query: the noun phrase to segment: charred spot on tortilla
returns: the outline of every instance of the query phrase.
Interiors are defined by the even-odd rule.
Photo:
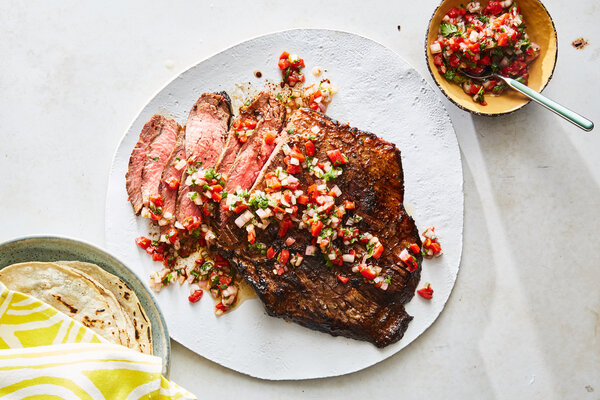
[[[135,329],[135,336],[136,340],[139,340],[140,336],[139,331],[138,329]]]
[[[96,314],[99,314],[107,310],[103,309],[98,309],[97,311],[96,309]]]
[[[127,300],[129,300],[130,296],[130,293],[128,292],[123,292],[123,297]]]
[[[147,336],[150,341],[151,338],[151,333],[149,325],[147,328]]]
[[[140,313],[142,317],[147,323],[148,321],[148,320],[143,309],[142,310],[141,304],[138,304],[138,307],[140,311]]]
[[[70,312],[74,314],[78,312],[78,309],[66,302],[60,297],[62,296],[54,295],[55,294],[51,295],[58,301],[68,308]]]

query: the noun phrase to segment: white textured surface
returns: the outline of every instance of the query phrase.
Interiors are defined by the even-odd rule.
[[[449,118],[439,99],[422,77],[396,54],[375,42],[353,34],[324,30],[295,30],[268,35],[242,43],[194,66],[171,82],[151,100],[131,126],[117,150],[109,179],[106,212],[106,247],[120,257],[147,283],[149,275],[163,267],[135,245],[133,238],[148,234],[148,221],[134,216],[125,189],[125,177],[131,152],[145,123],[156,113],[167,113],[184,125],[190,109],[202,93],[223,90],[233,93],[234,86],[251,78],[254,86],[263,87],[265,79],[276,82],[281,78],[275,62],[282,50],[289,49],[301,55],[309,66],[320,66],[328,72],[323,75],[340,88],[328,110],[329,117],[375,133],[396,144],[401,151],[405,182],[405,201],[420,230],[433,224],[442,238],[445,256],[423,263],[422,284],[430,281],[435,291],[435,299],[427,302],[417,296],[407,307],[407,312],[414,317],[402,340],[381,350],[368,343],[317,332],[267,316],[258,298],[246,301],[235,311],[218,318],[213,314],[214,303],[207,299],[196,304],[189,304],[187,285],[163,290],[156,296],[165,316],[171,337],[195,352],[222,365],[255,377],[272,380],[317,378],[340,375],[365,368],[398,352],[425,331],[438,316],[450,294],[457,275],[462,247],[463,208],[462,169],[457,141]],[[253,70],[262,70],[263,77],[260,81],[253,77]],[[353,62],[360,55],[361,63]]]
[[[599,128],[587,135],[558,117],[532,104],[514,114],[495,119],[473,117],[444,101],[455,127],[463,159],[465,203],[464,247],[460,274],[447,306],[435,324],[403,351],[363,371],[335,378],[304,381],[270,382],[235,373],[173,343],[172,378],[202,398],[278,399],[300,398],[516,399],[598,399],[600,391],[600,256],[596,237],[600,229],[600,145]],[[0,240],[37,233],[57,233],[104,245],[104,204],[112,155],[136,114],[158,90],[191,65],[251,37],[290,28],[317,27],[351,31],[373,39],[396,51],[430,81],[425,63],[422,43],[428,19],[438,2],[434,0],[389,2],[308,1],[304,4],[258,0],[250,8],[243,2],[158,2],[7,1],[0,2],[0,202],[3,210]],[[549,0],[545,2],[559,32],[559,57],[555,75],[544,93],[600,123],[598,64],[600,60],[600,8],[595,0]],[[581,35],[591,42],[585,50],[575,51],[569,43]]]

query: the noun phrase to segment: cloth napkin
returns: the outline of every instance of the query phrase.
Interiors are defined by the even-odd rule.
[[[161,375],[162,361],[159,357],[142,354],[122,346],[109,343],[91,330],[45,303],[31,296],[9,290],[0,281],[0,399],[105,399],[109,400],[130,399],[197,399],[192,394]]]

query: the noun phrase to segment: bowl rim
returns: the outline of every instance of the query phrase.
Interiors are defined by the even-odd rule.
[[[509,111],[493,113],[489,113],[472,110],[460,104],[452,98],[450,94],[446,92],[437,80],[434,74],[429,63],[428,41],[428,37],[432,27],[433,20],[438,11],[446,0],[441,0],[440,2],[433,12],[429,20],[427,29],[425,35],[424,45],[426,66],[435,84],[448,100],[449,100],[460,109],[469,113],[481,116],[494,117],[511,114],[521,109],[532,101],[531,99],[526,100],[526,102]],[[552,25],[552,29],[554,34],[554,38],[556,42],[556,50],[550,74],[540,90],[540,93],[546,88],[552,78],[555,71],[558,58],[559,47],[556,27],[554,21],[545,5],[539,0],[534,0],[539,3],[548,16]]]
[[[57,240],[67,242],[71,242],[105,254],[110,259],[129,271],[132,276],[140,281],[141,286],[147,289],[141,280],[135,272],[121,260],[103,247],[84,240],[63,235],[47,234],[34,234],[19,236],[9,239],[0,242],[0,248],[9,245],[30,240]],[[163,362],[162,374],[168,378],[170,374],[171,364],[171,349],[170,336],[164,315],[153,293],[149,290],[146,290],[157,312],[165,335],[165,359]]]

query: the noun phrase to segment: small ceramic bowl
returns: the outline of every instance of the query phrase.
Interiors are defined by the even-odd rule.
[[[426,38],[425,49],[428,68],[438,86],[447,98],[459,107],[474,114],[492,116],[510,113],[526,105],[530,100],[523,95],[513,90],[507,89],[499,96],[486,95],[487,106],[482,105],[473,101],[472,97],[466,94],[460,86],[445,79],[438,71],[433,62],[433,56],[428,45],[438,38],[438,30],[445,14],[453,7],[458,7],[469,2],[465,0],[444,0],[437,8],[430,20]],[[553,74],[558,54],[556,30],[552,19],[543,4],[537,0],[516,0],[526,21],[526,30],[532,42],[539,44],[541,48],[539,57],[531,63],[529,70],[530,74],[528,86],[539,92],[545,88]],[[488,1],[481,0],[482,7],[487,5]]]

